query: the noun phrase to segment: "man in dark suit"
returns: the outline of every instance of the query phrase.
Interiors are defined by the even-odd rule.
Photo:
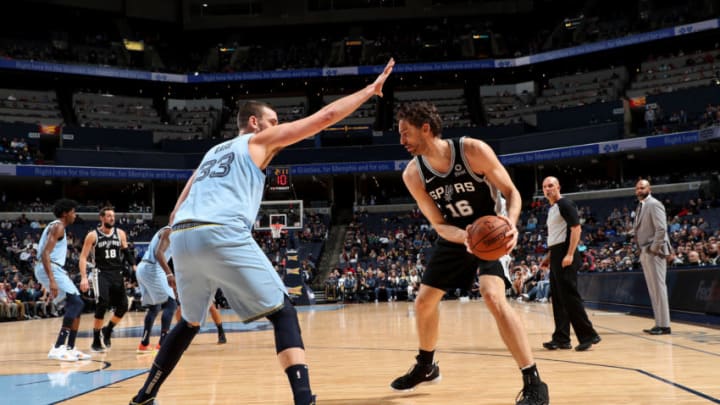
[[[666,280],[667,265],[666,258],[670,253],[669,237],[667,233],[666,214],[664,205],[652,196],[650,183],[646,180],[642,179],[636,183],[635,192],[639,202],[633,227],[635,238],[640,254],[640,261],[648,288],[654,314],[655,324],[653,328],[644,330],[644,332],[653,335],[671,334],[669,308]]]

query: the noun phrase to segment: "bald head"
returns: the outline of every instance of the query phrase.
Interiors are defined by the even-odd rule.
[[[560,191],[560,186],[559,181],[556,177],[548,176],[543,181],[542,185],[543,193],[550,203],[553,204],[561,198]]]
[[[647,198],[651,191],[651,186],[648,180],[641,179],[636,183],[635,190],[635,194],[639,201],[643,201],[646,197]]]

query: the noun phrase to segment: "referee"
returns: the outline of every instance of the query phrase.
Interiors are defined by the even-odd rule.
[[[580,344],[575,347],[575,351],[585,351],[602,340],[594,329],[588,317],[577,289],[577,272],[582,263],[581,256],[577,249],[581,234],[581,226],[579,222],[578,211],[573,201],[561,196],[559,182],[557,178],[550,176],[543,180],[543,192],[550,204],[547,219],[548,236],[547,241],[549,251],[542,264],[543,267],[550,266],[550,289],[552,297],[552,306],[555,325],[555,330],[550,341],[543,343],[543,347],[548,350],[565,349],[570,349],[570,325],[571,323]]]

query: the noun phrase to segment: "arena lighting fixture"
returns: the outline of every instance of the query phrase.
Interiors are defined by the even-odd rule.
[[[144,51],[144,41],[138,41],[130,40],[125,38],[123,41],[124,47],[129,51],[136,51],[140,52]]]

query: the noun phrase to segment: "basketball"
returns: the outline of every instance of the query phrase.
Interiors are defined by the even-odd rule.
[[[474,221],[468,230],[468,242],[470,249],[474,255],[484,260],[491,261],[496,260],[508,253],[506,247],[507,240],[505,234],[512,228],[505,218],[490,215],[481,217]]]

